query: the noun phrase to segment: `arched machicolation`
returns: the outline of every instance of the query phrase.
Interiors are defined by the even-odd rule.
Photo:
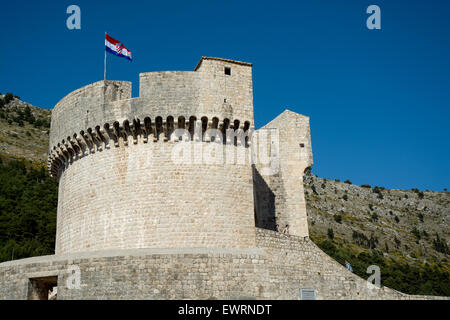
[[[111,124],[106,121],[102,126],[98,125],[93,128],[88,128],[70,136],[51,147],[48,159],[48,167],[51,176],[57,178],[60,169],[76,160],[89,154],[108,149],[113,145],[117,148],[121,146],[128,146],[128,137],[132,136],[133,143],[137,144],[139,140],[147,144],[149,139],[155,142],[161,141],[165,142],[194,141],[213,142],[248,147],[250,146],[252,128],[249,121],[242,122],[237,119],[231,121],[227,117],[220,121],[218,117],[209,118],[205,116],[200,117],[200,121],[196,116],[187,117],[180,115],[176,119],[171,115],[164,119],[160,116],[155,116],[153,122],[151,116],[146,116],[142,122],[140,118],[126,119],[120,125],[119,121],[115,121]],[[220,139],[217,134],[220,133]]]

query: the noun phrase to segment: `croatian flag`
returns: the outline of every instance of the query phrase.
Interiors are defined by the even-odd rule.
[[[105,50],[110,53],[114,54],[120,57],[123,57],[132,61],[132,56],[130,51],[119,41],[111,37],[105,33]]]

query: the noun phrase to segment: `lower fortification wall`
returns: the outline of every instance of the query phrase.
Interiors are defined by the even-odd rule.
[[[262,229],[256,229],[257,248],[244,249],[187,248],[183,249],[138,249],[94,252],[37,257],[7,262],[0,264],[0,299],[28,299],[32,279],[42,279],[57,276],[58,290],[58,299],[300,299],[301,288],[315,290],[317,299],[433,299],[438,297],[414,296],[406,295],[387,288],[369,290],[366,282],[349,271],[328,256],[309,240]],[[80,273],[80,288],[68,289],[74,284],[72,271],[79,268]]]
[[[257,229],[257,246],[263,249],[267,255],[267,267],[268,277],[276,282],[279,292],[278,298],[285,299],[295,299],[301,288],[315,289],[317,299],[403,299],[408,296],[387,288],[369,290],[366,281],[351,272],[330,257],[319,248],[307,237],[296,237],[269,230]]]

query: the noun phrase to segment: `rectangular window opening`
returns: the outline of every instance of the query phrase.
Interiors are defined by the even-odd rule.
[[[225,75],[231,75],[231,68],[229,67],[225,67],[224,71],[225,73]]]
[[[303,300],[316,300],[316,294],[315,289],[308,289],[304,288],[306,289],[300,289],[300,299]]]

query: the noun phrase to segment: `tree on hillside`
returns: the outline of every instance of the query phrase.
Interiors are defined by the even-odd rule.
[[[57,184],[48,174],[43,166],[39,169],[29,168],[21,161],[9,161],[0,165],[0,262],[9,260],[54,253],[56,226],[57,188]]]

